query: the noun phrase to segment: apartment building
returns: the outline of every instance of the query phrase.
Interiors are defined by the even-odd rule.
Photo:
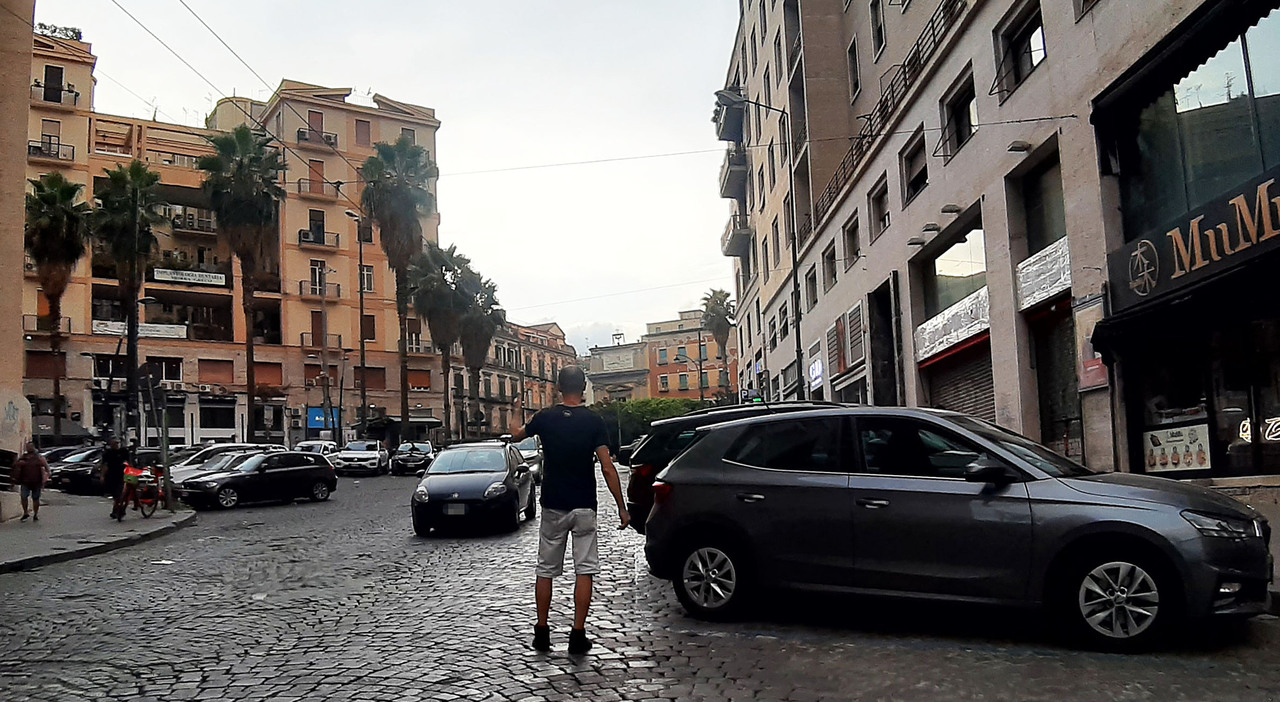
[[[702,310],[681,311],[677,320],[648,323],[642,341],[647,345],[649,392],[650,397],[672,397],[688,399],[709,400],[737,398],[737,374],[738,354],[736,335],[732,335],[721,359],[721,349],[709,330],[702,325]]]
[[[760,249],[778,250],[758,221],[739,232],[736,213],[722,241],[739,274],[744,364],[739,380],[779,398],[805,392],[833,399],[949,408],[991,419],[1095,467],[1211,479],[1272,473],[1280,466],[1274,407],[1275,321],[1260,298],[1275,231],[1273,75],[1280,35],[1275,4],[1230,0],[1119,2],[1115,0],[906,0],[801,1],[798,12],[776,16],[771,0],[746,0],[725,86],[757,101],[765,60],[751,68],[753,54],[777,64],[762,36],[793,31],[790,17],[798,16],[802,64],[817,52],[807,13],[837,12],[838,36],[828,50],[845,52],[849,95],[834,104],[851,119],[836,166],[805,191],[797,178],[798,211],[812,216],[812,234],[798,237],[802,362],[791,372],[796,353],[768,330],[795,325],[791,296],[768,292]],[[719,135],[753,154],[770,135],[733,129],[754,122],[750,105],[719,108]],[[802,107],[775,92],[772,103],[796,113],[821,111],[811,90]]]
[[[478,392],[482,399],[482,416],[489,434],[501,435],[524,425],[540,410],[558,403],[561,398],[556,385],[559,369],[577,363],[576,351],[566,340],[565,333],[557,323],[549,322],[530,326],[509,323],[498,332],[492,345],[490,361],[482,372],[481,387]],[[460,378],[455,377],[455,388],[461,388]]]
[[[160,245],[148,268],[142,294],[139,360],[155,367],[168,410],[168,431],[173,444],[246,437],[252,412],[262,439],[283,443],[357,424],[362,417],[399,428],[397,333],[393,277],[375,231],[358,220],[359,180],[356,169],[373,151],[373,144],[409,135],[434,155],[438,122],[430,109],[375,96],[370,105],[351,101],[350,91],[285,80],[265,103],[236,97],[220,100],[207,120],[207,129],[101,114],[93,111],[94,57],[89,43],[36,34],[28,96],[27,177],[59,170],[91,194],[106,170],[139,158],[160,174],[165,223],[155,229]],[[52,414],[51,376],[62,374],[68,414],[64,431],[119,431],[122,426],[125,309],[110,256],[97,246],[77,267],[63,301],[65,353],[55,358],[48,350],[49,320],[30,262],[23,292],[26,391],[40,416]],[[252,329],[244,322],[241,271],[218,231],[196,163],[210,148],[205,137],[241,124],[261,125],[278,138],[287,166],[278,240],[268,242],[256,285]],[[411,424],[421,428],[438,423],[443,399],[431,373],[439,364],[416,323],[410,325]],[[246,388],[243,342],[251,333],[256,341],[256,389]],[[164,418],[149,412],[143,419],[143,443],[157,444]],[[438,215],[423,220],[424,241],[437,239]],[[325,402],[333,406],[334,419],[325,421]]]
[[[590,348],[589,365],[586,369],[595,402],[651,398],[650,390],[649,345],[644,340],[625,344],[620,335],[615,335],[615,343],[610,346]]]

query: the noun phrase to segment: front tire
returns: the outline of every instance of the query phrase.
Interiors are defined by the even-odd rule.
[[[420,537],[429,537],[431,529],[430,524],[417,508],[411,508],[413,529],[416,535]]]
[[[316,481],[312,487],[309,496],[310,500],[314,502],[327,501],[330,495],[330,489],[327,483],[320,481]]]
[[[1114,651],[1133,651],[1146,649],[1161,638],[1182,615],[1181,594],[1171,568],[1157,558],[1138,553],[1111,552],[1078,559],[1068,571],[1067,578],[1058,592],[1057,605],[1060,616],[1072,637],[1091,648]]]
[[[673,583],[677,597],[686,611],[694,617],[713,621],[731,619],[741,612],[745,606],[750,594],[750,576],[744,560],[735,549],[719,542],[701,542],[686,549],[679,563],[679,570]]]
[[[238,494],[233,488],[223,487],[217,493],[217,501],[219,506],[224,509],[232,509],[238,506],[240,499]]]

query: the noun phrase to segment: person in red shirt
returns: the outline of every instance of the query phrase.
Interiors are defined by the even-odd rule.
[[[40,500],[41,492],[49,477],[49,469],[46,460],[37,451],[34,443],[28,441],[22,454],[17,457],[14,464],[12,474],[13,483],[20,486],[20,494],[23,513],[20,521],[25,521],[31,516],[35,522],[39,520]],[[30,512],[28,506],[29,500],[32,506]]]

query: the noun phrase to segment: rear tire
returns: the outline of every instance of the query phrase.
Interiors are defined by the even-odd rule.
[[[719,540],[697,541],[683,550],[673,584],[678,599],[688,614],[699,619],[720,621],[736,618],[745,608],[751,593],[751,577],[746,563],[739,550]]]
[[[318,481],[313,484],[309,495],[309,499],[314,502],[327,501],[330,495],[330,489],[326,482]]]
[[[1146,650],[1174,629],[1184,615],[1183,596],[1174,569],[1161,558],[1133,549],[1114,549],[1080,556],[1060,572],[1064,579],[1057,586],[1053,606],[1066,634],[1083,646],[1104,651],[1127,652]]]
[[[217,492],[216,498],[219,506],[224,509],[232,509],[239,505],[239,497],[237,492],[231,488],[224,487]]]

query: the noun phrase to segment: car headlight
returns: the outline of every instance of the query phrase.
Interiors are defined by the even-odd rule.
[[[1182,516],[1198,530],[1202,535],[1210,537],[1243,538],[1254,536],[1261,537],[1261,527],[1259,523],[1254,521],[1188,511],[1183,511]]]
[[[493,498],[505,494],[507,491],[507,486],[502,482],[495,482],[488,487],[484,493],[483,498],[488,499]]]
[[[414,500],[420,502],[429,502],[429,497],[428,492],[425,486],[419,485],[416,489],[413,495]]]
[[[209,489],[218,487],[218,482],[210,480],[211,481],[203,481],[199,483],[200,487]]]

